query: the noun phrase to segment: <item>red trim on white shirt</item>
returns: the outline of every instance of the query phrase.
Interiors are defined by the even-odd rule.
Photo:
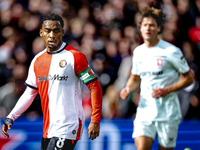
[[[76,140],[80,140],[81,131],[82,127],[82,122],[80,118],[79,119],[79,128],[78,128]]]

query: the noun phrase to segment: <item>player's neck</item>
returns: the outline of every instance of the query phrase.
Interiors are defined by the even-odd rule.
[[[144,43],[145,43],[147,47],[152,47],[156,45],[159,41],[159,39],[158,38],[154,39],[156,40],[150,41],[145,40]]]
[[[49,48],[51,47],[46,46],[48,52],[54,52],[60,49],[63,43],[63,42],[62,40],[58,46],[54,48]]]

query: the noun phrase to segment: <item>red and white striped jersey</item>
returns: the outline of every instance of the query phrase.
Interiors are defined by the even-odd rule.
[[[44,117],[43,120],[43,138],[59,137],[67,139],[80,140],[83,129],[85,120],[84,112],[82,106],[82,82],[87,84],[97,79],[96,75],[92,71],[84,55],[80,52],[71,46],[65,43],[63,43],[60,49],[54,52],[47,52],[46,49],[41,52],[35,56],[31,63],[29,70],[28,76],[26,82],[27,86],[38,90],[41,98],[41,103]]]

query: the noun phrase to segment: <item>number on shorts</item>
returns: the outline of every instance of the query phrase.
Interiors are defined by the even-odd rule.
[[[63,138],[59,138],[59,139],[56,144],[56,145],[58,148],[62,148],[64,146],[64,142],[66,140]]]

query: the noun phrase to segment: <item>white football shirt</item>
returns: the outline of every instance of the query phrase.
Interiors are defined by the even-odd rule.
[[[41,103],[44,117],[43,120],[43,138],[59,137],[67,139],[80,140],[83,130],[84,126],[85,118],[84,112],[82,106],[82,81],[86,84],[98,79],[88,65],[88,63],[84,55],[70,45],[63,43],[60,49],[54,52],[47,52],[46,49],[41,52],[35,56],[31,63],[29,70],[28,76],[26,82],[27,86],[38,90],[41,98]]]
[[[151,96],[153,89],[166,87],[175,83],[179,80],[179,73],[185,73],[189,71],[189,67],[180,49],[169,43],[160,39],[158,43],[153,47],[148,48],[145,43],[139,46],[135,49],[133,53],[133,57],[132,74],[140,76],[141,80],[141,86],[140,101],[137,110],[136,119],[144,121],[163,121],[176,120],[181,118],[181,114],[179,102],[177,92],[173,92],[164,97],[161,97],[156,99]]]

